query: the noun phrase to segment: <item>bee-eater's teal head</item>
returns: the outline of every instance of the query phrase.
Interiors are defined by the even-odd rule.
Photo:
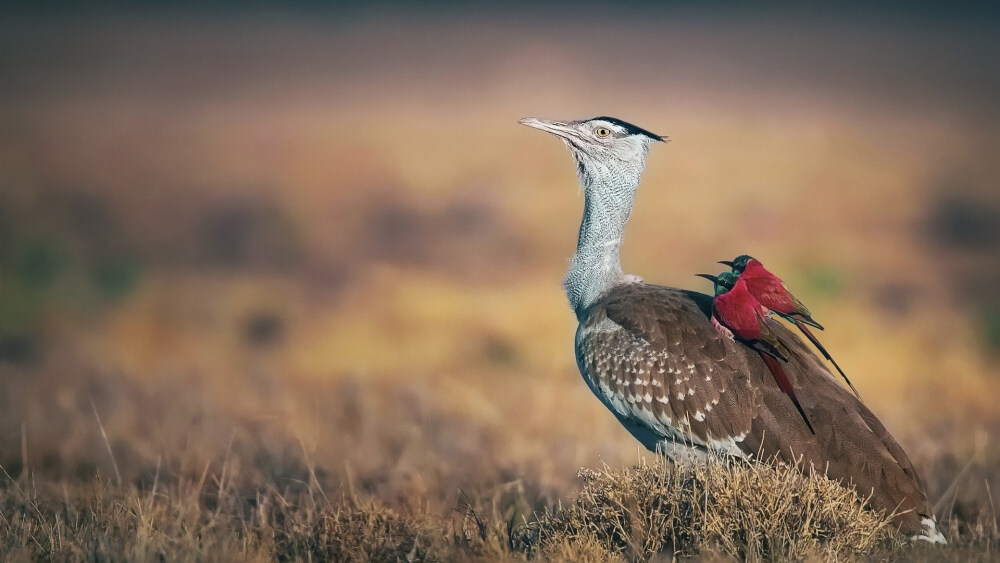
[[[731,261],[721,261],[718,263],[726,265],[731,267],[735,273],[742,273],[747,266],[750,260],[754,260],[755,259],[751,256],[743,254],[737,257]]]
[[[723,272],[717,276],[706,274],[697,274],[698,277],[702,277],[713,282],[714,288],[714,292],[716,296],[724,294],[733,288],[739,276],[732,272]]]

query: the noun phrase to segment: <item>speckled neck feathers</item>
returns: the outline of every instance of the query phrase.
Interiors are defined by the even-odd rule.
[[[574,150],[578,165],[578,175],[585,194],[585,205],[577,248],[563,282],[564,287],[571,306],[580,320],[588,307],[594,303],[610,289],[625,280],[620,261],[620,251],[626,223],[630,216],[641,174],[644,168],[644,154],[636,160],[599,162],[580,151]]]

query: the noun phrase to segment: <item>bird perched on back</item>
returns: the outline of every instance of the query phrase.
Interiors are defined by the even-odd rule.
[[[765,321],[768,311],[750,293],[744,281],[730,271],[716,276],[697,274],[713,282],[715,296],[713,300],[711,322],[727,336],[735,336],[755,349],[767,366],[779,388],[790,398],[811,432],[815,435],[815,430],[802,408],[795,393],[794,387],[778,361],[787,362],[790,353],[786,347],[770,329]]]
[[[602,117],[567,122],[530,118],[521,119],[522,124],[553,134],[565,143],[573,155],[585,199],[577,247],[562,285],[579,323],[576,333],[575,350],[578,367],[590,389],[636,439],[652,450],[661,451],[675,460],[724,456],[792,464],[803,471],[818,470],[854,489],[874,508],[896,513],[900,528],[928,541],[942,541],[923,487],[908,457],[877,418],[857,399],[838,384],[820,362],[783,324],[767,317],[763,323],[788,350],[782,366],[815,430],[815,435],[800,421],[798,411],[774,380],[760,354],[747,343],[725,337],[711,323],[713,297],[696,292],[645,283],[641,278],[623,273],[620,261],[621,246],[649,149],[666,138],[616,118]]]
[[[837,370],[856,396],[860,397],[854,386],[841,368],[815,336],[805,325],[807,325],[823,330],[823,326],[815,321],[807,307],[790,293],[782,280],[765,268],[761,262],[748,255],[740,255],[732,261],[718,262],[731,267],[734,273],[745,282],[750,293],[761,305],[778,314],[796,326]]]

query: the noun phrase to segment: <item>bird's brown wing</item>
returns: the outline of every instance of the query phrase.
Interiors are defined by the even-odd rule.
[[[581,371],[593,391],[646,446],[653,449],[658,442],[683,441],[705,449],[740,454],[734,445],[748,433],[759,404],[756,389],[749,381],[746,355],[738,353],[741,347],[718,332],[709,322],[702,308],[684,292],[642,284],[627,284],[619,287],[590,309],[581,323],[577,339],[577,357]],[[639,435],[643,427],[652,434]]]
[[[702,294],[646,284],[628,284],[617,287],[587,311],[577,333],[577,363],[592,390],[632,433],[650,449],[665,441],[691,441],[698,447],[814,468],[854,488],[877,509],[904,512],[897,520],[908,531],[920,532],[920,518],[931,515],[924,490],[906,454],[870,410],[838,384],[816,356],[779,321],[767,319],[768,326],[789,349],[789,362],[782,364],[816,433],[812,435],[789,398],[780,390],[756,351],[721,335],[710,323],[711,298]]]
[[[800,339],[780,322],[770,319],[769,326],[790,351],[790,360],[784,367],[795,387],[799,399],[815,428],[817,435],[810,437],[787,423],[789,417],[795,415],[794,407],[787,405],[777,388],[766,385],[761,386],[762,402],[766,407],[760,410],[747,439],[741,444],[750,451],[757,449],[765,456],[773,456],[787,463],[800,462],[826,471],[829,477],[853,485],[862,497],[871,496],[870,504],[877,509],[904,513],[898,519],[908,530],[919,531],[920,518],[932,516],[923,486],[910,460],[898,443],[873,413],[859,400],[839,384],[822,363]]]

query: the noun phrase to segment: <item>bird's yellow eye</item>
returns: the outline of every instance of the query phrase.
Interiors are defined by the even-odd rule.
[[[606,137],[610,134],[610,130],[606,128],[602,127],[596,129],[596,135],[599,137]]]

